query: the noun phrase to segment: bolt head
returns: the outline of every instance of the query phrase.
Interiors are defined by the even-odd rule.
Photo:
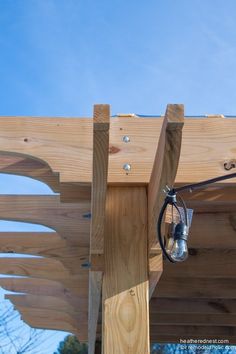
[[[123,169],[127,172],[131,171],[131,165],[129,163],[125,163],[123,166]]]
[[[122,140],[124,140],[122,141],[126,143],[130,142],[130,140],[129,136],[123,136]]]

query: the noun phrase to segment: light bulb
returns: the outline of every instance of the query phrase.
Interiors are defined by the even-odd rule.
[[[173,246],[169,252],[168,252],[173,260],[176,262],[180,262],[186,260],[188,256],[188,251],[187,242],[189,227],[186,225],[182,222],[181,222],[175,226],[174,233],[174,241]]]
[[[175,239],[173,247],[170,253],[171,258],[175,261],[178,262],[180,262],[186,260],[188,256],[188,249],[187,245],[186,240],[180,239]]]

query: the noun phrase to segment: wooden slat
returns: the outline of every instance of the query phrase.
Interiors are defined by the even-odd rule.
[[[184,122],[184,109],[183,105],[168,105],[166,111],[159,139],[158,145],[148,188],[148,228],[149,250],[154,248],[157,243],[156,226],[160,211],[166,195],[164,194],[163,190],[167,186],[172,187],[174,183],[178,166],[180,154],[182,135],[182,130]],[[152,256],[152,261],[150,265],[150,273],[149,277],[150,287],[150,296],[151,296],[160,277],[161,271],[162,273],[161,255]]]
[[[88,319],[88,314],[85,310],[83,306],[78,302],[79,307],[72,307],[68,302],[63,299],[51,296],[46,296],[24,295],[8,295],[4,297],[12,302],[16,310],[18,310],[20,313],[22,309],[27,309],[47,311],[55,311],[64,313],[68,315],[73,319],[80,325],[87,325]]]
[[[193,336],[191,335],[198,336],[212,336],[212,338],[217,338],[217,336],[224,336],[224,339],[228,339],[228,336],[232,337],[232,336],[236,337],[236,327],[230,326],[198,326],[184,325],[180,326],[176,325],[165,325],[161,324],[163,325],[155,325],[151,326],[151,332],[155,334],[155,333],[159,335],[174,335],[184,339],[188,336]]]
[[[227,278],[236,278],[236,249],[197,249],[189,249],[189,256],[187,260],[183,263],[173,264],[166,262],[164,266],[165,272],[168,276],[173,276],[177,277],[179,276],[194,277],[201,277],[218,278],[222,277]]]
[[[107,201],[107,215],[104,247],[105,263],[105,268],[103,282],[103,346],[104,354],[109,353],[109,354],[116,353],[118,347],[120,352],[139,353],[149,353],[149,317],[148,308],[149,298],[148,294],[147,253],[147,212],[146,208],[147,204],[145,188],[141,187],[124,188],[120,187],[110,187],[108,190]]]
[[[62,298],[66,297],[80,296],[78,297],[88,296],[88,279],[82,279],[80,280],[75,278],[74,280],[68,279],[64,279],[62,285],[62,281],[56,281],[38,278],[0,278],[0,286],[9,291],[27,293],[35,295],[52,296],[62,297]]]
[[[56,259],[60,261],[65,267],[73,273],[81,270],[81,263],[86,261],[89,255],[89,251],[88,247],[71,246],[67,245],[67,241],[63,239],[55,232],[0,232],[0,253],[12,253],[27,254],[43,256]]]
[[[211,248],[220,249],[224,248],[235,249],[236,247],[236,213],[204,213],[202,214],[194,213],[191,228],[190,230],[188,244],[190,248]]]
[[[58,118],[44,118],[0,117],[0,124],[1,137],[0,146],[0,151],[25,154],[29,155],[46,162],[54,172],[60,173],[60,182],[67,182],[91,183],[92,177],[92,119]],[[234,118],[216,118],[187,119],[183,131],[183,142],[179,168],[176,179],[176,183],[186,183],[199,181],[227,173],[224,168],[224,163],[235,158],[235,142],[233,138],[236,134],[236,122]],[[157,138],[160,134],[162,119],[158,118],[117,117],[111,120],[110,156],[108,178],[108,183],[149,183],[157,145]],[[132,166],[131,172],[127,175],[122,167],[125,162],[130,162]],[[122,137],[127,134],[132,138],[132,144],[123,144]],[[223,151],[219,141],[224,141],[224,147]],[[229,184],[235,183],[229,180]]]
[[[55,280],[62,280],[66,278],[71,276],[70,272],[62,265],[62,263],[57,260],[53,259],[43,258],[8,258],[0,257],[0,274],[14,275],[29,276]]]
[[[26,308],[20,307],[20,312],[23,320],[31,326],[31,327],[44,329],[46,328],[56,330],[60,330],[70,332],[77,336],[79,340],[84,341],[87,339],[87,325],[81,324],[73,318],[66,313],[58,311],[37,309]]]
[[[78,203],[60,203],[60,196],[47,196],[39,195],[35,196],[29,195],[25,196],[17,195],[0,195],[0,219],[22,221],[45,225],[57,231],[60,236],[68,241],[71,245],[75,245],[85,247],[89,245],[89,224],[90,220],[86,216],[90,210],[90,201],[82,201]]]
[[[185,340],[189,340],[189,346],[191,346],[191,344],[195,344],[199,343],[200,347],[204,342],[204,346],[206,344],[206,340],[209,340],[212,346],[212,349],[220,350],[221,346],[230,344],[231,345],[236,344],[235,336],[231,336],[227,335],[227,340],[225,334],[218,335],[214,335],[210,336],[206,334],[198,335],[192,334],[190,335],[186,335],[183,337]],[[180,342],[180,338],[179,336],[171,335],[161,335],[157,333],[151,333],[151,339],[152,343],[174,343],[179,344]],[[219,340],[218,344],[214,341],[216,341]],[[182,343],[183,345],[184,347],[184,343]],[[202,342],[199,341],[202,340]]]
[[[234,314],[196,314],[184,314],[180,313],[170,314],[163,314],[155,313],[150,315],[150,325],[161,325],[159,324],[167,325],[178,325],[207,326],[235,326],[236,328],[236,315]]]
[[[178,298],[202,298],[235,299],[236,297],[236,282],[229,278],[211,278],[197,277],[193,278],[185,277],[167,277],[164,271],[162,276],[157,289],[155,289],[153,296],[163,298],[167,297]]]
[[[183,199],[189,202],[194,201],[205,201],[214,203],[215,202],[226,202],[224,203],[235,201],[235,197],[236,187],[235,183],[236,181],[235,179],[232,179],[230,184],[228,185],[230,186],[227,185],[229,181],[225,181],[226,185],[224,185],[224,183],[213,184],[213,186],[209,185],[207,188],[207,186],[202,189],[197,189],[192,192],[187,191],[189,190],[183,191],[181,193],[181,197],[182,195]],[[234,171],[234,170],[231,171],[227,173],[230,173]]]
[[[185,297],[186,298],[152,298],[150,302],[150,313],[161,313],[165,314],[167,313],[174,314],[172,313],[193,314],[203,313],[210,314],[236,314],[236,299],[199,299],[193,298],[193,299]]]
[[[0,172],[3,173],[13,174],[27,176],[36,179],[45,183],[52,188],[54,192],[60,192],[59,179],[59,175],[52,172],[52,171],[48,165],[42,161],[31,158],[25,156],[21,156],[17,155],[4,153],[0,155]]]

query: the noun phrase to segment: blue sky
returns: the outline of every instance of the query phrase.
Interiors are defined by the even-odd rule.
[[[0,115],[67,116],[91,116],[93,103],[109,103],[112,107],[112,115],[119,112],[158,115],[164,113],[167,103],[184,103],[187,115],[221,114],[236,115],[236,28],[235,24],[236,12],[236,0],[177,0],[152,0],[146,1],[103,0],[99,1],[85,0],[0,0],[0,94],[1,100]],[[18,177],[0,176],[0,193],[50,193],[49,189],[38,182]],[[15,229],[16,224],[1,222],[0,230]],[[53,351],[50,346],[48,354]]]
[[[47,0],[0,0],[0,40],[1,114],[12,115],[47,115],[72,116],[91,115],[93,102],[110,102],[114,114],[118,112],[134,112],[142,114],[159,114],[164,112],[167,103],[181,102],[185,104],[187,114],[223,113],[228,114],[236,114],[235,71],[236,39],[235,17],[236,13],[236,4],[234,0],[190,0],[135,1]]]

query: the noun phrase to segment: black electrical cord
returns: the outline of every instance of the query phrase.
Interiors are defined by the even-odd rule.
[[[229,179],[234,178],[236,177],[236,173],[231,173],[233,174],[230,174],[214,178],[200,182],[192,184],[186,185],[176,188],[175,188],[171,191],[175,191],[175,193],[185,190],[193,191],[194,190],[205,186],[209,184],[215,183],[221,181]]]

